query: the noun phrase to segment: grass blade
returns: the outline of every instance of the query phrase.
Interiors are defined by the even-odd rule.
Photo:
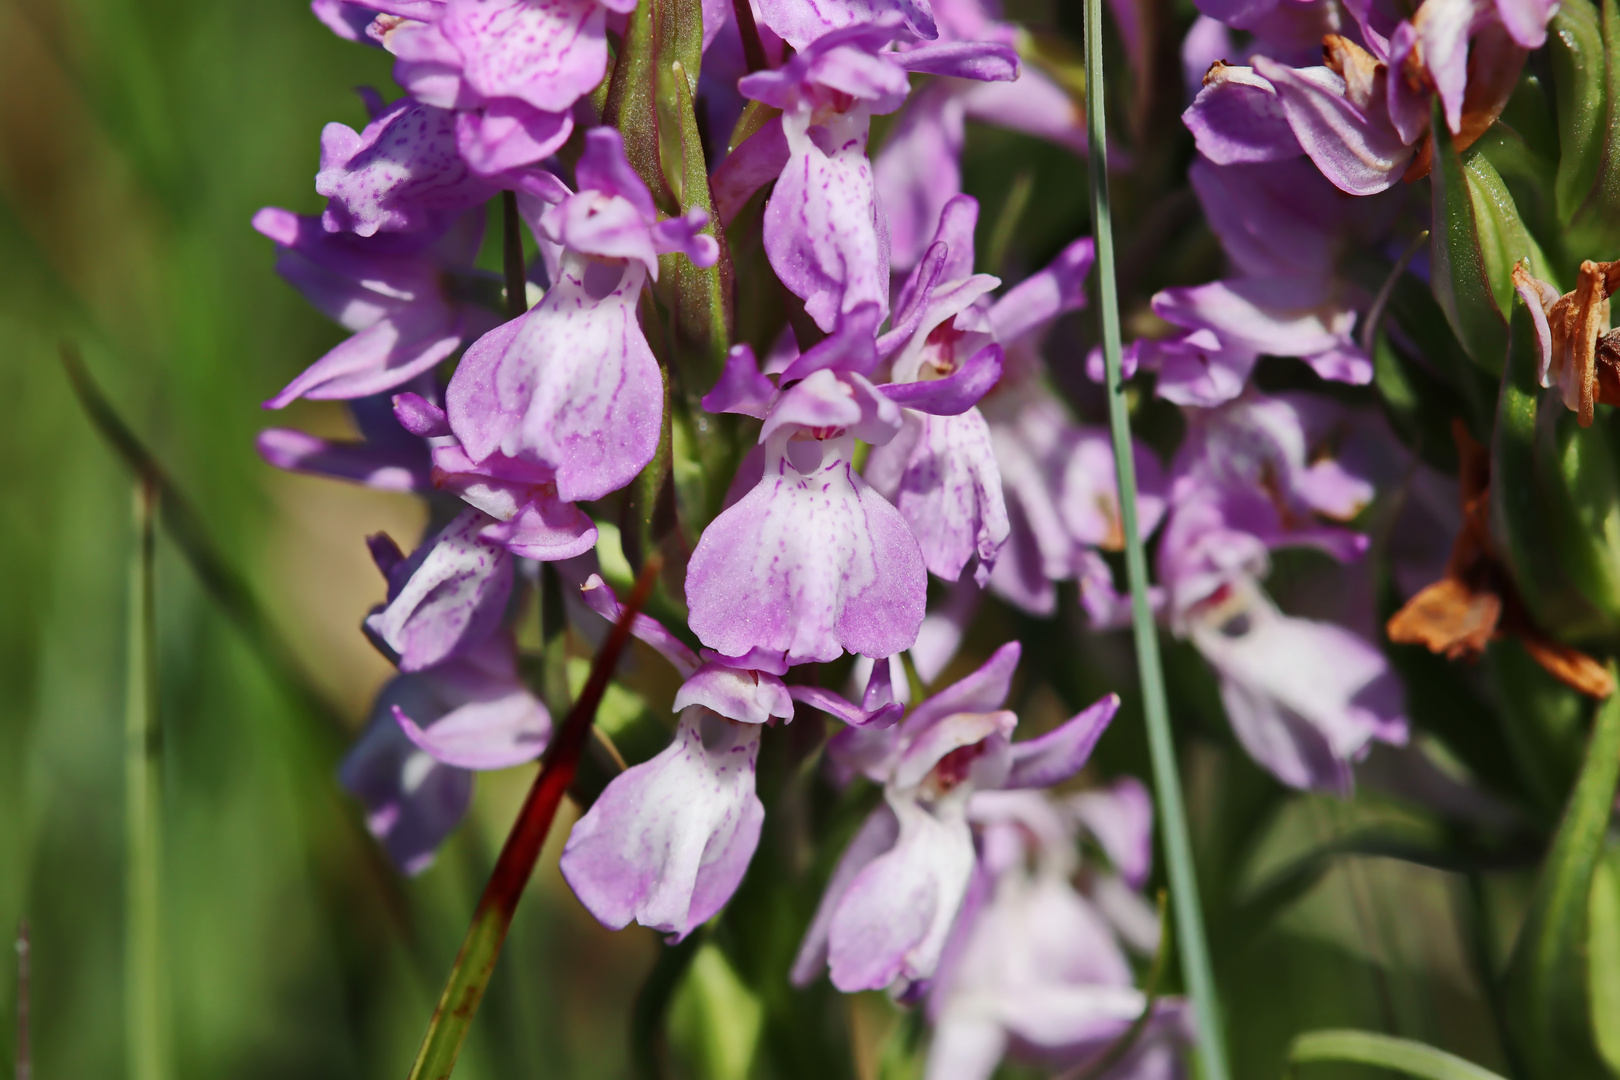
[[[15,1065],[15,1080],[32,1080],[33,1075],[30,1036],[31,970],[31,947],[30,926],[25,918],[19,924],[16,943],[17,961],[17,987]]]
[[[1154,618],[1149,601],[1145,554],[1137,516],[1137,493],[1128,409],[1122,380],[1121,337],[1108,182],[1101,0],[1084,0],[1084,14],[1089,141],[1088,160],[1103,350],[1106,368],[1109,413],[1141,689],[1184,981],[1189,991],[1197,1025],[1204,1080],[1228,1080],[1226,1054],[1188,831]]]
[[[1320,1062],[1349,1062],[1379,1067],[1424,1080],[1504,1080],[1499,1075],[1462,1058],[1424,1043],[1370,1032],[1350,1030],[1324,1030],[1299,1035],[1291,1045],[1288,1058],[1289,1072],[1301,1064]]]
[[[411,1080],[446,1080],[450,1077],[473,1018],[487,988],[518,903],[529,880],[563,796],[572,781],[589,736],[595,712],[630,635],[630,624],[653,590],[661,563],[656,555],[649,558],[610,635],[597,654],[581,694],[563,722],[502,849],[446,983],[409,1076]]]
[[[155,604],[155,532],[158,495],[156,486],[147,477],[137,480],[135,503],[136,546],[130,570],[125,717],[125,776],[126,788],[125,1003],[127,1076],[132,1080],[170,1080],[165,966],[163,880],[162,732],[158,693]]]
[[[193,507],[154,456],[114,408],[89,373],[76,348],[65,342],[60,349],[63,365],[76,396],[93,426],[138,478],[153,488],[164,528],[198,578],[208,595],[245,636],[252,648],[278,680],[291,691],[303,709],[320,722],[329,748],[334,754],[348,743],[349,735],[341,712],[315,685],[285,638],[281,635],[246,580],[216,548]]]

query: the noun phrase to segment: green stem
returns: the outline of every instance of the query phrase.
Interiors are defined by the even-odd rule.
[[[1150,604],[1146,560],[1137,517],[1137,492],[1128,408],[1122,380],[1120,327],[1108,185],[1101,0],[1084,0],[1089,151],[1088,160],[1103,348],[1107,374],[1108,404],[1141,689],[1184,981],[1191,996],[1201,1050],[1203,1080],[1228,1080],[1227,1061],[1180,782],[1155,623]]]
[[[16,1013],[17,1023],[15,1057],[15,1080],[32,1080],[33,1074],[30,1035],[31,971],[30,967],[31,951],[30,925],[24,918],[19,923],[16,945],[17,958],[17,1000]]]
[[[74,345],[64,343],[61,348],[62,365],[91,424],[140,480],[153,488],[164,528],[198,578],[205,591],[246,638],[251,648],[312,718],[318,720],[324,748],[335,757],[352,738],[343,713],[316,685],[245,579],[214,544],[192,504],[174,484],[164,468],[118,413],[92,378]]]
[[[595,658],[586,685],[561,726],[497,860],[446,983],[409,1076],[411,1080],[449,1080],[470,1025],[487,988],[518,903],[529,880],[563,796],[572,781],[590,732],[595,712],[630,635],[630,624],[648,597],[657,578],[659,559],[655,556],[648,561],[615,626]]]
[[[125,719],[126,827],[127,832],[125,973],[126,1071],[127,1080],[169,1080],[173,1073],[169,1063],[164,955],[162,877],[161,725],[158,699],[154,572],[157,487],[145,478],[137,483],[135,503],[136,545],[130,573]]]

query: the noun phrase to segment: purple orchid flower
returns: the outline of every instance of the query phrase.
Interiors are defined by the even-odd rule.
[[[995,277],[972,273],[973,233],[979,206],[970,196],[956,196],[942,211],[928,261],[919,265],[904,286],[896,324],[912,330],[893,355],[887,397],[915,401],[922,409],[906,408],[898,437],[873,450],[864,473],[869,483],[897,507],[919,541],[927,569],[947,581],[956,581],[970,561],[977,560],[975,579],[981,586],[987,581],[1010,528],[988,424],[974,403],[1000,379],[1002,355],[981,300],[1000,283]]]
[[[361,5],[383,12],[364,32],[396,56],[395,77],[419,103],[445,111],[457,153],[477,175],[492,176],[542,160],[556,151],[573,132],[572,105],[602,82],[607,62],[606,20],[608,13],[627,14],[635,5],[624,0],[361,0]],[[323,19],[340,33],[357,21],[353,14],[339,11]]]
[[[874,385],[868,380],[882,357],[910,337],[910,327],[901,327],[880,341],[873,336],[881,315],[870,302],[841,317],[834,333],[779,372],[780,387],[758,371],[751,349],[735,348],[723,377],[703,403],[707,410],[761,416],[762,465],[755,486],[708,525],[689,562],[686,590],[692,630],[719,655],[770,654],[784,664],[831,660],[847,651],[873,658],[887,657],[912,646],[925,610],[926,572],[919,542],[905,518],[852,469],[855,438],[881,447],[902,430],[902,406],[934,413],[960,413],[981,393],[980,366],[969,365],[948,380]]]
[[[272,466],[290,471],[350,481],[382,491],[425,493],[432,490],[430,446],[427,441],[408,432],[396,421],[388,394],[352,399],[347,404],[362,437],[361,441],[326,439],[288,428],[263,429],[255,443],[260,455]],[[429,380],[419,376],[415,383],[425,392],[433,392]]]
[[[957,919],[947,957],[930,988],[927,1006],[935,1031],[924,1075],[929,1080],[988,1080],[1008,1054],[1061,1070],[1094,1060],[1139,1017],[1147,1001],[1137,989],[1121,938],[1139,950],[1155,948],[1158,918],[1136,891],[1141,883],[1125,884],[1117,874],[1088,873],[1085,892],[1075,887],[1078,835],[1083,827],[1097,837],[1112,857],[1115,845],[1151,852],[1151,808],[1140,785],[1127,780],[1112,791],[1085,792],[1085,814],[1035,792],[986,792],[975,795],[969,813],[982,838],[971,900]],[[1178,998],[1156,1002],[1153,1016],[1129,1056],[1107,1074],[1111,1077],[1153,1080],[1181,1075],[1181,1053],[1191,1041],[1190,1015]],[[1133,906],[1124,933],[1108,909],[1118,901],[1102,899],[1104,882]]]
[[[469,506],[423,544],[407,559],[385,534],[370,539],[373,556],[388,582],[388,601],[374,609],[363,624],[369,635],[407,673],[435,666],[483,641],[499,626],[513,583],[512,555],[499,542],[484,536],[493,520],[481,511]]]
[[[1380,650],[1360,636],[1335,624],[1283,615],[1258,584],[1269,568],[1269,548],[1297,544],[1315,545],[1342,560],[1356,559],[1365,550],[1366,537],[1322,520],[1353,517],[1372,495],[1372,486],[1316,450],[1330,439],[1343,414],[1328,403],[1305,397],[1244,399],[1196,419],[1177,464],[1169,517],[1158,553],[1160,583],[1166,591],[1168,618],[1173,631],[1189,639],[1215,668],[1230,722],[1241,743],[1258,762],[1289,786],[1350,792],[1353,763],[1365,756],[1374,740],[1401,745],[1408,737],[1398,682]]]
[[[542,753],[550,735],[551,720],[543,705],[528,692],[517,672],[515,648],[509,634],[493,633],[457,657],[424,670],[396,675],[377,696],[370,722],[340,768],[340,781],[367,806],[367,825],[406,874],[418,874],[430,864],[440,843],[464,816],[471,798],[472,769],[500,768],[530,760]]]
[[[1448,126],[1462,149],[1479,136],[1501,111],[1523,65],[1527,40],[1544,40],[1546,22],[1557,8],[1538,0],[1505,0],[1499,9],[1464,0],[1426,0],[1409,19],[1390,26],[1368,2],[1346,5],[1359,23],[1360,44],[1330,29],[1322,37],[1325,65],[1295,68],[1263,54],[1252,58],[1252,68],[1216,63],[1204,77],[1202,89],[1183,117],[1204,156],[1217,164],[1274,161],[1305,154],[1336,186],[1353,195],[1370,195],[1391,187],[1412,164],[1419,176],[1428,169],[1429,95],[1439,96]],[[1224,8],[1238,26],[1260,10],[1278,7],[1274,2],[1221,1],[1205,13],[1221,17]]]
[[[677,942],[719,910],[736,890],[757,846],[765,811],[755,792],[755,769],[762,726],[774,719],[792,719],[793,707],[786,687],[774,672],[735,668],[713,659],[702,661],[662,625],[639,614],[632,623],[632,633],[667,657],[685,679],[673,703],[680,717],[676,738],[664,752],[614,778],[588,812],[574,825],[561,858],[561,871],[583,905],[603,924],[618,930],[633,921],[660,930]],[[593,574],[581,588],[586,604],[610,621],[619,618],[619,603],[600,578]]]
[[[1054,582],[1079,577],[1089,585],[1087,606],[1101,614],[1116,597],[1111,588],[1099,595],[1098,561],[1087,554],[1094,547],[1117,548],[1120,541],[1111,449],[1103,432],[1081,429],[1042,379],[1039,346],[1054,319],[1084,305],[1084,282],[1093,258],[1090,239],[1072,243],[1050,266],[1019,284],[990,306],[985,314],[1005,354],[1003,377],[980,405],[989,428],[1007,506],[1010,533],[989,579],[990,590],[1034,615],[1055,611]],[[1164,473],[1150,450],[1137,443],[1134,453],[1139,480],[1138,515],[1148,533],[1163,514]]]
[[[657,254],[680,250],[699,265],[712,265],[719,251],[713,238],[698,232],[705,222],[701,213],[660,223],[647,188],[625,160],[621,135],[609,127],[591,130],[576,171],[581,190],[550,207],[539,219],[543,235],[565,249],[554,285],[530,312],[491,331],[468,348],[447,388],[448,423],[472,462],[481,463],[496,453],[549,470],[562,502],[599,498],[629,483],[656,451],[663,401],[662,375],[640,327],[636,307],[644,281],[658,276]]]
[[[961,164],[965,121],[970,119],[1031,135],[1083,154],[1088,146],[1084,113],[1072,97],[1039,69],[1025,67],[1013,82],[932,81],[911,96],[873,160],[874,184],[889,227],[891,270],[899,274],[912,270],[927,248],[947,202],[961,192]],[[1016,27],[993,19],[978,0],[942,0],[934,5],[941,43],[995,42],[1015,47]]]
[[[759,15],[766,26],[796,50],[802,51],[830,33],[880,22],[889,22],[919,38],[934,39],[938,33],[929,0],[758,0]]]
[[[775,177],[777,183],[765,210],[765,248],[770,264],[787,288],[805,301],[805,310],[823,331],[832,331],[841,315],[870,302],[887,315],[890,285],[887,228],[875,191],[871,164],[866,155],[871,115],[895,111],[909,91],[908,74],[915,71],[985,81],[1010,81],[1018,75],[1017,55],[1004,44],[989,42],[922,45],[899,51],[888,48],[903,32],[899,19],[892,16],[830,31],[809,42],[780,69],[751,73],[738,84],[744,96],[784,110],[782,114],[738,147],[715,175],[721,218],[727,221],[757,188]]]
[[[1010,740],[1018,718],[1002,708],[1021,649],[1016,642],[1003,646],[978,671],[917,705],[899,726],[877,740],[856,729],[836,737],[828,751],[885,785],[885,800],[856,835],[835,870],[793,968],[793,982],[804,986],[826,966],[836,987],[845,991],[913,986],[933,976],[972,875],[975,849],[967,809],[975,791],[1043,787],[1065,780],[1082,766],[1118,707],[1118,696],[1106,697],[1048,735],[1017,744]]]
[[[377,235],[368,237],[324,231],[317,219],[269,207],[255,214],[253,226],[278,244],[277,270],[314,305],[353,333],[265,403],[267,408],[281,408],[298,398],[351,399],[381,393],[406,383],[434,367],[495,322],[494,315],[477,304],[451,299],[444,284],[448,273],[469,273],[482,236],[482,214],[468,215],[439,239],[425,245],[423,235]]]
[[[435,233],[463,212],[488,200],[497,190],[496,184],[476,174],[458,152],[454,113],[405,98],[379,112],[360,133],[338,122],[328,123],[322,132],[320,168],[316,176],[316,191],[330,200],[321,220],[327,230],[369,236],[379,233]]]

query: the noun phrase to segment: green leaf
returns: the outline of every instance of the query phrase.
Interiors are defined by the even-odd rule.
[[[1350,1062],[1378,1067],[1426,1080],[1504,1080],[1499,1075],[1462,1058],[1424,1043],[1370,1032],[1350,1030],[1323,1030],[1300,1035],[1291,1044],[1288,1057],[1289,1066],[1321,1062]]]
[[[1620,776],[1620,693],[1599,705],[1583,767],[1544,865],[1528,914],[1519,934],[1505,980],[1511,1034],[1521,1057],[1536,1080],[1598,1080],[1609,1075],[1598,1052],[1591,1011],[1588,946],[1590,899]]]
[[[1493,300],[1498,312],[1511,312],[1514,289],[1512,278],[1513,268],[1522,261],[1528,260],[1531,272],[1544,280],[1550,276],[1549,264],[1540,246],[1531,235],[1519,215],[1515,201],[1506,184],[1489,157],[1472,147],[1461,157],[1476,225],[1481,252]]]
[[[1598,1049],[1611,1072],[1620,1076],[1620,847],[1610,846],[1595,871],[1590,899],[1589,926],[1589,981],[1591,1000],[1591,1013]]]
[[[695,955],[670,1008],[669,1025],[673,1046],[692,1066],[691,1074],[711,1080],[746,1080],[758,1048],[763,1024],[763,1005],[727,961],[723,952],[713,942],[704,944]]]
[[[1523,786],[1547,822],[1555,822],[1579,770],[1584,751],[1584,725],[1587,699],[1554,678],[1514,640],[1509,638],[1491,646],[1489,671],[1498,702],[1497,719],[1512,753],[1511,758],[1523,780]]]
[[[1560,221],[1567,226],[1585,201],[1597,177],[1603,149],[1607,104],[1604,45],[1596,7],[1584,1],[1562,4],[1549,26],[1549,52],[1552,65],[1560,152],[1556,178],[1556,200]]]
[[[1615,0],[1601,0],[1601,57],[1592,65],[1601,71],[1603,86],[1595,89],[1582,86],[1583,90],[1594,94],[1594,102],[1603,102],[1597,127],[1598,146],[1582,145],[1586,153],[1596,157],[1596,167],[1588,187],[1572,189],[1569,210],[1568,239],[1570,253],[1575,259],[1608,257],[1620,243],[1620,128],[1620,23],[1620,9]],[[1583,160],[1572,185],[1585,179],[1589,163]],[[1566,208],[1561,198],[1560,209]],[[1582,108],[1592,107],[1584,102]]]
[[[1549,410],[1565,411],[1556,398],[1544,395],[1538,379],[1539,355],[1532,318],[1522,299],[1514,298],[1511,350],[1501,385],[1491,451],[1490,519],[1493,543],[1497,553],[1506,563],[1521,598],[1538,624],[1575,637],[1602,632],[1607,622],[1597,608],[1575,587],[1565,573],[1554,529],[1548,527],[1552,511],[1537,448],[1537,417],[1544,400]]]
[[[1431,126],[1434,133],[1434,166],[1431,174],[1433,231],[1431,238],[1431,288],[1457,338],[1473,362],[1493,374],[1501,373],[1507,352],[1507,325],[1493,287],[1492,265],[1501,259],[1504,246],[1497,223],[1487,214],[1483,236],[1476,208],[1476,199],[1488,209],[1494,200],[1478,196],[1470,189],[1469,175],[1457,153],[1437,96],[1433,105]]]
[[[1592,426],[1581,428],[1576,414],[1563,406],[1551,389],[1542,394],[1536,422],[1536,465],[1549,514],[1548,521],[1563,571],[1573,589],[1596,609],[1604,623],[1593,632],[1608,632],[1620,619],[1620,459],[1613,415],[1606,409]]]

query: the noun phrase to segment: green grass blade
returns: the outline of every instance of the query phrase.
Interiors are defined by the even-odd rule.
[[[1504,1080],[1499,1075],[1462,1058],[1424,1043],[1375,1033],[1351,1030],[1324,1030],[1299,1035],[1291,1045],[1288,1058],[1290,1070],[1299,1065],[1320,1062],[1350,1062],[1382,1068],[1425,1080]]]
[[[631,623],[644,604],[656,581],[661,562],[656,555],[647,562],[612,631],[595,658],[586,685],[561,726],[497,860],[439,1000],[409,1077],[413,1080],[447,1080],[452,1074],[461,1048],[491,978],[518,903],[531,876],[561,800],[573,780],[581,754],[587,743],[595,713],[629,638]]]
[[[158,695],[154,577],[157,488],[149,480],[138,480],[135,501],[136,545],[130,570],[125,715],[126,836],[125,967],[126,1077],[130,1080],[171,1080],[173,1074],[169,1057],[164,935],[161,734]]]
[[[1108,185],[1101,0],[1084,0],[1090,188],[1108,402],[1136,648],[1146,723],[1184,981],[1191,997],[1197,1027],[1204,1080],[1228,1080],[1227,1059],[1186,820],[1155,623],[1150,604],[1145,555],[1137,517],[1136,478],[1121,365],[1121,337]]]

